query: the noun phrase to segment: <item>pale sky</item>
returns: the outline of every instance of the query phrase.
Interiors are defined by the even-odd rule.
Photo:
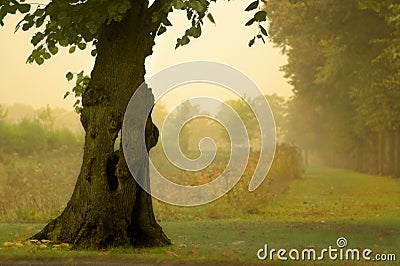
[[[253,47],[248,48],[248,42],[257,31],[257,27],[247,27],[243,25],[251,18],[252,14],[243,11],[251,1],[243,0],[213,2],[210,8],[216,22],[216,26],[207,20],[202,30],[202,37],[192,40],[188,45],[175,50],[176,38],[181,37],[188,24],[184,12],[176,12],[170,17],[173,27],[169,27],[166,33],[157,37],[153,55],[147,58],[146,65],[147,72],[146,77],[150,77],[159,71],[169,66],[179,63],[194,60],[210,60],[230,65],[250,77],[261,89],[266,94],[276,93],[279,95],[287,97],[291,95],[291,87],[278,69],[287,62],[287,58],[280,53],[279,49],[273,47],[271,43],[264,44],[258,41]],[[68,71],[77,72],[84,70],[88,74],[94,65],[94,58],[90,56],[90,51],[78,51],[70,55],[66,49],[61,49],[57,55],[41,66],[26,64],[26,60],[32,49],[30,39],[33,33],[20,31],[14,34],[14,28],[18,20],[13,17],[7,17],[4,27],[0,28],[0,104],[26,103],[35,107],[42,107],[48,104],[53,107],[63,107],[71,111],[74,98],[62,99],[65,92],[71,89],[73,84],[65,80],[65,75]],[[183,96],[183,90],[168,98],[178,101],[189,96]],[[231,98],[226,96],[221,91],[220,98]],[[206,89],[202,88],[203,93],[208,93]],[[216,90],[210,89],[210,93]],[[167,105],[169,100],[166,96]]]

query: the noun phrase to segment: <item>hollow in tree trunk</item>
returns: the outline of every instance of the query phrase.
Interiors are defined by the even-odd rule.
[[[121,129],[124,113],[128,103],[136,88],[144,81],[145,67],[145,58],[152,53],[152,47],[154,43],[154,33],[147,24],[147,3],[141,4],[135,2],[135,7],[130,9],[124,19],[120,22],[114,22],[109,25],[104,25],[99,34],[97,45],[97,56],[90,83],[82,96],[83,108],[81,115],[81,121],[86,133],[82,167],[72,196],[62,214],[45,226],[43,230],[32,237],[36,239],[49,239],[55,242],[67,242],[82,248],[99,248],[113,246],[163,246],[171,243],[155,219],[152,206],[152,198],[135,181],[128,169],[122,151],[114,151],[114,144],[118,134]],[[159,131],[148,117],[145,131],[147,151],[157,143]]]

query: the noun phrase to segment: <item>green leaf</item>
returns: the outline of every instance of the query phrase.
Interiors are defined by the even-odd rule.
[[[74,46],[71,46],[69,50],[70,55],[71,54],[75,52],[76,48],[75,44]]]
[[[0,9],[0,25],[3,26],[4,26],[4,24],[3,20],[7,14],[7,12],[5,12],[1,7]]]
[[[14,6],[8,6],[8,10],[7,8],[8,13],[15,14],[16,14],[16,12],[18,8],[18,6],[16,5],[12,5]]]
[[[31,6],[28,4],[21,4],[18,6],[18,10],[21,12],[19,13],[26,13],[30,11]]]
[[[158,36],[166,32],[166,27],[165,27],[162,25],[160,25],[160,26],[157,33]]]
[[[59,49],[57,48],[59,47],[53,46],[48,46],[48,48],[51,54],[53,55],[57,54]]]
[[[70,81],[73,79],[73,74],[70,72],[69,71],[66,75],[67,80]]]
[[[256,9],[259,5],[259,1],[257,0],[253,2],[244,10],[246,11],[250,11]]]
[[[43,33],[39,32],[37,33],[32,37],[31,42],[35,47],[39,42],[43,40],[45,36]]]
[[[78,78],[83,79],[84,70],[83,72],[83,70],[81,71],[77,74]]]
[[[200,25],[197,27],[195,27],[195,29],[192,35],[195,39],[196,38],[200,37],[202,32],[201,30],[201,26]]]
[[[42,26],[45,20],[46,16],[43,16],[39,18],[36,20],[36,27],[38,28]]]
[[[35,61],[38,65],[42,65],[44,63],[44,59],[43,58],[38,56],[39,57],[35,57],[34,59]]]
[[[79,49],[82,50],[86,49],[86,43],[79,43],[78,46]]]
[[[184,35],[186,36],[181,37],[183,38],[177,39],[177,43],[175,49],[179,47],[179,46],[183,46],[189,43],[190,42],[190,38],[189,40],[188,36]]]
[[[25,31],[29,30],[33,25],[34,24],[33,21],[30,21],[26,23],[22,26],[22,30]]]
[[[175,0],[173,5],[175,8],[176,9],[182,9],[184,8],[184,4],[182,0]]]
[[[250,47],[254,45],[255,41],[255,37],[253,37],[249,42],[248,46]]]
[[[47,52],[46,51],[43,55],[44,59],[48,60],[49,59],[51,58],[51,54]]]
[[[192,9],[188,9],[187,12],[187,19],[190,20],[192,18],[193,14],[193,10]]]
[[[97,26],[93,21],[90,21],[86,24],[86,28],[91,32],[89,33],[96,34],[97,32]],[[112,18],[115,20],[118,18],[116,17]]]
[[[195,38],[196,38],[200,37],[201,33],[201,29],[200,24],[199,26],[195,27],[197,26],[193,26],[188,30],[186,32],[187,35],[192,36]]]
[[[40,17],[44,15],[45,14],[45,10],[47,9],[44,8],[38,8],[38,10],[37,8],[33,14],[35,17]]]
[[[208,12],[207,17],[213,24],[216,24],[214,19],[211,13],[209,13]]]
[[[199,1],[193,0],[195,1],[191,0],[193,1],[187,1],[187,2],[191,8],[192,8],[198,12],[199,13],[201,13],[205,11],[207,7],[207,2],[203,3],[202,3]]]
[[[63,99],[64,98],[65,99],[70,95],[70,91],[67,91],[64,95]]]
[[[164,26],[172,26],[172,23],[167,19],[169,18],[165,18],[163,21]]]
[[[249,20],[245,25],[245,26],[249,26],[253,24],[255,21],[255,19],[253,18]]]
[[[66,39],[61,39],[60,41],[59,39],[59,44],[63,47],[67,47],[69,44],[68,40]]]
[[[261,25],[259,25],[259,27],[261,31],[262,34],[266,36],[268,36],[268,34],[265,28]]]
[[[266,21],[266,15],[267,15],[265,11],[264,10],[260,10],[262,11],[257,11],[259,12],[255,13],[254,18],[255,21],[259,22]]]

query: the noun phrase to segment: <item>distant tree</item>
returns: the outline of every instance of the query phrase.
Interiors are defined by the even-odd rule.
[[[48,104],[45,108],[41,108],[36,111],[36,115],[41,124],[47,128],[53,128],[55,123],[55,118],[49,105]]]
[[[161,128],[168,114],[167,108],[165,104],[165,103],[159,101],[159,102],[156,103],[152,112],[152,118],[155,125],[159,128]]]
[[[0,121],[5,121],[3,120],[7,117],[8,111],[3,105],[0,105]]]
[[[163,133],[168,134],[162,137],[166,141],[165,145],[166,144],[170,150],[174,147],[178,140],[182,152],[187,155],[189,151],[189,139],[193,131],[192,127],[190,122],[185,124],[182,123],[189,119],[200,114],[200,110],[198,105],[194,105],[189,101],[185,101],[178,106],[174,112],[170,113],[167,117],[169,121]],[[179,135],[179,139],[174,138],[175,136],[170,134],[180,129]]]
[[[252,102],[250,98],[242,99],[241,98],[234,100],[228,100],[222,104],[218,111],[217,118],[224,122],[224,126],[233,129],[240,126],[235,123],[244,123],[250,142],[250,146],[257,146],[255,143],[259,140],[260,130],[255,116],[248,102]],[[241,146],[245,146],[247,142],[247,138],[244,136],[237,136],[241,139],[231,139],[231,142],[237,145]],[[235,114],[226,112],[222,105],[227,105],[231,107],[239,116],[241,120],[234,119]],[[221,131],[221,136],[226,136],[226,130],[224,127]]]
[[[287,122],[287,114],[288,110],[287,102],[284,97],[280,96],[278,96],[275,92],[274,94],[261,96],[258,97],[253,100],[253,105],[257,105],[259,101],[265,101],[266,98],[268,102],[274,117],[275,124],[276,128],[277,140],[278,142],[282,142],[285,141],[287,130],[288,125]]]
[[[260,149],[261,134],[257,118],[250,106],[256,107],[267,99],[274,117],[276,130],[278,137],[278,141],[283,141],[285,133],[287,108],[285,99],[275,94],[267,95],[259,96],[254,99],[248,98],[244,99],[228,100],[223,104],[229,105],[239,116],[242,123],[243,122],[246,128],[250,141],[250,146],[256,149]],[[217,115],[218,118],[225,122],[226,127],[236,128],[239,126],[234,123],[238,120],[233,119],[233,113],[228,113],[224,112],[225,109],[221,106]],[[242,143],[238,145],[244,145],[247,141],[243,135],[243,139],[231,140],[235,143]],[[221,137],[226,137],[226,129],[221,129]]]

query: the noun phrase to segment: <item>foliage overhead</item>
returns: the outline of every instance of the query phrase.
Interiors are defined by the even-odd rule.
[[[91,1],[75,0],[63,1],[59,0],[51,1],[45,4],[35,3],[29,3],[24,0],[1,0],[0,5],[0,25],[3,26],[5,17],[9,14],[24,14],[23,18],[16,26],[16,30],[21,29],[25,31],[31,30],[35,33],[31,37],[31,42],[34,48],[27,60],[30,64],[34,62],[40,65],[58,53],[60,47],[69,47],[69,53],[74,53],[77,49],[84,50],[90,47],[92,56],[97,56],[96,45],[98,35],[103,25],[107,25],[116,22],[121,22],[130,8],[135,8],[133,1],[127,0],[115,0]],[[151,31],[151,35],[155,36],[163,34],[172,23],[168,19],[168,14],[175,10],[185,11],[187,18],[191,24],[182,37],[177,39],[176,48],[188,44],[192,38],[197,38],[201,36],[203,23],[205,18],[215,24],[215,19],[208,10],[211,2],[216,2],[216,0],[181,0],[165,1],[157,0],[142,13],[147,17],[147,26]],[[255,12],[253,17],[245,24],[250,25],[257,21],[259,33],[250,41],[250,47],[254,42],[256,37],[264,41],[263,35],[267,37],[267,32],[261,23],[266,21],[266,12],[260,8],[263,0],[255,0],[244,11]]]
[[[318,151],[320,156],[332,162],[335,154],[342,158],[350,158],[343,164],[347,164],[356,157],[355,152],[362,158],[367,152],[373,155],[369,158],[359,160],[371,165],[378,160],[372,159],[377,153],[377,137],[400,129],[400,59],[400,1],[350,0],[329,0],[299,1],[293,6],[284,1],[271,0],[268,4],[271,22],[270,33],[271,39],[288,57],[288,64],[282,68],[293,87],[295,93],[289,106],[288,118],[290,122],[289,139],[310,150]]]

